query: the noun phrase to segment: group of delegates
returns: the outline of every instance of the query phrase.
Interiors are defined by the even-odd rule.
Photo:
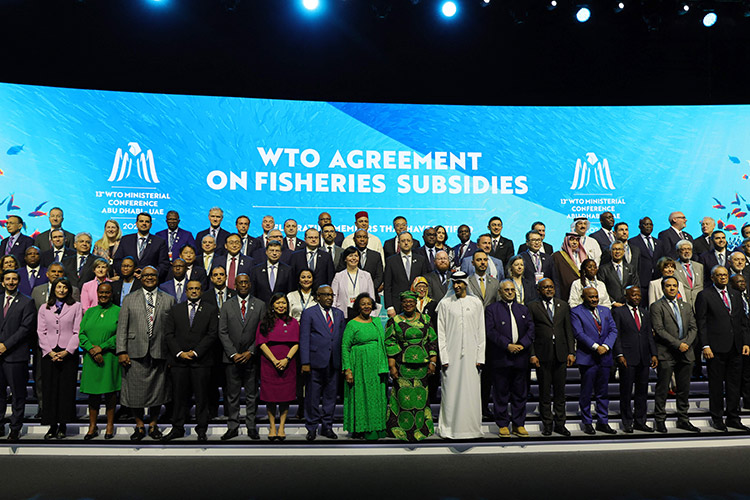
[[[135,234],[123,235],[116,220],[107,221],[99,241],[84,231],[74,235],[62,229],[63,211],[56,207],[49,211],[50,228],[33,239],[22,234],[22,218],[10,215],[6,225],[9,235],[0,243],[3,311],[0,326],[0,403],[5,409],[7,386],[12,393],[9,440],[21,438],[30,352],[42,424],[50,426],[45,439],[66,437],[66,425],[74,421],[79,350],[83,357],[79,392],[88,395],[89,419],[86,441],[99,436],[98,415],[103,402],[106,413],[105,439],[113,439],[116,405],[129,408],[135,421],[134,442],[147,436],[167,442],[182,437],[194,400],[197,440],[206,442],[209,420],[218,410],[218,388],[222,386],[227,428],[221,440],[236,438],[243,422],[251,439],[260,439],[255,419],[258,403],[267,405],[270,441],[283,441],[290,404],[297,401],[311,442],[319,435],[334,440],[333,416],[343,378],[344,429],[356,438],[420,441],[435,433],[452,440],[482,437],[482,413],[496,421],[500,437],[529,436],[525,426],[530,370],[536,369],[543,435],[571,435],[566,427],[565,392],[567,368],[576,365],[581,373],[580,408],[584,433],[616,433],[609,424],[607,386],[614,365],[619,371],[622,431],[655,431],[645,420],[649,370],[656,367],[655,430],[666,434],[666,398],[671,389],[677,396],[677,428],[698,432],[688,417],[690,379],[702,376],[701,357],[707,361],[711,423],[716,430],[741,429],[740,402],[750,408],[750,309],[748,299],[750,240],[743,226],[743,243],[730,253],[726,237],[707,216],[701,222],[702,235],[694,240],[685,230],[686,219],[680,211],[669,215],[670,227],[653,238],[653,222],[647,216],[639,221],[640,234],[630,238],[628,225],[607,212],[600,216],[601,230],[590,232],[587,218],[575,219],[558,252],[545,242],[545,224],[534,222],[517,254],[513,242],[502,236],[503,220],[492,216],[485,232],[473,241],[468,225],[458,227],[459,243],[450,248],[444,226],[425,229],[421,246],[409,231],[405,217],[392,220],[397,236],[383,242],[369,231],[368,212],[355,213],[356,232],[344,238],[325,212],[300,240],[296,220],[285,220],[281,232],[272,216],[263,217],[261,236],[249,237],[250,218],[239,216],[233,233],[222,228],[223,210],[211,208],[208,228],[194,235],[180,227],[179,213],[171,210],[166,217],[167,229],[151,235],[151,215],[138,214]],[[430,407],[439,384],[442,390],[437,430]],[[172,429],[164,435],[158,425],[163,412]],[[381,302],[389,320],[380,321]],[[246,410],[244,422],[239,421],[243,402]],[[596,426],[590,407],[596,401]]]

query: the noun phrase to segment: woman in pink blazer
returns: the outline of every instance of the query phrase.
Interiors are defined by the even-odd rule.
[[[334,295],[334,301],[333,306],[344,312],[347,319],[351,319],[357,315],[352,307],[355,299],[360,293],[366,293],[371,297],[375,297],[374,285],[370,273],[359,268],[359,252],[353,246],[344,250],[342,254],[342,260],[346,263],[346,268],[335,274],[334,278],[331,284]],[[373,316],[379,314],[379,304],[376,304],[376,308],[373,312]]]
[[[110,265],[106,259],[100,257],[95,260],[93,264],[93,267],[95,278],[83,284],[80,295],[82,310],[84,312],[89,308],[98,305],[98,299],[97,290],[100,283],[111,280],[108,277]]]
[[[74,420],[76,416],[75,401],[78,364],[79,328],[83,313],[81,305],[72,298],[72,286],[67,278],[62,277],[55,280],[51,285],[52,291],[46,304],[40,307],[38,314],[38,330],[39,346],[43,356],[41,361],[42,395],[44,403],[42,411],[42,425],[51,425],[49,430],[43,439],[64,438],[66,434],[66,424]]]

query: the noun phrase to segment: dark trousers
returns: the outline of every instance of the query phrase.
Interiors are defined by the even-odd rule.
[[[241,391],[244,386],[245,392],[245,401],[246,413],[245,424],[248,430],[252,430],[256,429],[256,414],[258,390],[257,373],[257,365],[255,356],[250,359],[246,364],[236,364],[234,363],[225,365],[226,385],[226,392],[225,396],[228,408],[228,430],[239,429],[239,424],[241,397]]]
[[[172,426],[178,429],[183,429],[190,410],[190,396],[194,393],[196,410],[196,432],[207,431],[209,418],[208,407],[208,395],[210,374],[211,367],[195,367],[173,366],[170,369],[173,391],[173,403]]]
[[[507,367],[493,367],[492,374],[493,416],[498,427],[507,427],[510,421],[516,426],[523,426],[525,423],[528,382],[527,381],[529,370],[525,368]],[[510,401],[510,416],[507,408]]]
[[[624,424],[631,424],[635,422],[642,425],[646,423],[649,369],[649,365],[642,363],[637,365],[628,364],[627,367],[619,366],[619,382],[621,419]]]
[[[750,409],[750,356],[742,356],[742,376],[741,387],[742,407],[745,409]]]
[[[707,360],[709,391],[709,410],[712,420],[719,422],[725,414],[727,423],[739,423],[740,387],[742,375],[742,361],[740,353],[733,349],[726,353],[714,353],[714,358]]]
[[[41,362],[43,355],[41,350],[38,346],[33,348],[32,360],[32,364],[34,379],[35,394],[37,398],[38,408],[38,412],[40,415],[43,410],[43,382],[41,372]]]
[[[77,373],[79,361],[77,354],[67,354],[62,361],[54,362],[46,355],[42,360],[43,398],[45,402],[42,414],[41,425],[65,424],[75,420],[76,414],[75,402]],[[26,364],[26,377],[28,377],[28,368]]]
[[[608,383],[611,367],[596,364],[589,366],[579,366],[579,370],[581,375],[581,390],[579,398],[579,405],[583,424],[592,424],[591,405],[592,393],[596,402],[596,408],[597,422],[603,424],[608,423]]]
[[[339,371],[335,369],[331,362],[327,368],[321,369],[311,368],[311,371],[305,397],[305,411],[306,427],[308,431],[317,431],[319,425],[324,430],[332,429],[339,375]]]
[[[2,419],[5,420],[5,414],[7,406],[7,392],[6,388],[9,386],[12,394],[12,410],[9,426],[11,430],[21,430],[23,423],[24,411],[26,399],[26,387],[28,376],[28,364],[25,362],[8,362],[0,360],[0,409],[2,409]]]
[[[545,362],[540,362],[540,367],[536,369],[539,392],[539,409],[543,425],[546,427],[552,426],[553,422],[557,426],[564,426],[566,421],[565,395],[565,391],[567,368],[566,362],[560,362],[556,360]],[[553,408],[554,410],[554,420],[553,417]]]
[[[660,360],[657,369],[657,381],[654,398],[655,402],[654,414],[656,422],[664,422],[666,419],[666,402],[671,381],[672,376],[674,373],[676,384],[676,405],[678,422],[688,422],[689,398],[690,382],[693,369],[693,362],[680,361],[672,360]]]
[[[482,410],[483,415],[490,415],[489,405],[492,399],[492,394],[493,376],[491,367],[485,365],[484,369],[480,373],[480,390]]]

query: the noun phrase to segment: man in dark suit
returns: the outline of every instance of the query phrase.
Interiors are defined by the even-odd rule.
[[[18,270],[20,282],[18,289],[23,295],[30,296],[34,287],[47,282],[46,273],[46,269],[40,265],[41,258],[39,250],[36,246],[26,248],[25,257],[26,266],[21,266]]]
[[[698,333],[694,314],[690,303],[678,297],[679,287],[677,279],[672,276],[662,280],[661,286],[664,296],[650,306],[650,318],[658,354],[657,381],[654,397],[655,402],[654,413],[657,432],[666,433],[666,403],[673,374],[676,384],[677,428],[699,433],[699,429],[690,423],[688,414],[689,402],[690,378],[696,356],[693,346]]]
[[[385,261],[391,256],[399,253],[398,240],[398,236],[403,232],[408,230],[408,223],[406,218],[402,216],[398,216],[394,218],[392,223],[396,236],[387,240],[383,243],[384,259]],[[414,251],[420,247],[419,242],[415,240],[412,247],[412,251]]]
[[[159,286],[160,289],[175,298],[176,303],[181,303],[187,300],[187,286],[186,271],[187,267],[185,262],[182,258],[177,258],[172,261],[172,278]]]
[[[676,244],[681,240],[687,240],[693,242],[692,236],[684,230],[687,220],[684,213],[678,211],[670,213],[669,218],[670,227],[662,231],[658,234],[658,238],[661,244],[661,252],[658,257],[667,256],[677,259],[677,253]],[[697,261],[697,255],[693,251],[693,259]]]
[[[56,229],[50,231],[51,248],[41,253],[41,266],[47,268],[51,263],[56,262],[61,263],[65,258],[75,254],[75,250],[73,249],[74,237],[71,235],[70,241],[72,241],[69,248],[66,243],[65,232],[61,229]]]
[[[245,215],[241,215],[235,220],[235,225],[237,232],[236,234],[240,237],[241,245],[239,252],[244,255],[250,256],[255,249],[259,247],[255,246],[258,244],[257,240],[248,234],[250,225],[250,218]]]
[[[446,252],[441,250],[436,253],[435,262],[435,270],[427,274],[425,277],[428,283],[428,294],[435,302],[439,302],[445,295],[447,291],[451,274],[450,268],[451,264],[450,258]]]
[[[487,226],[491,239],[491,249],[490,256],[494,257],[500,260],[504,266],[507,265],[508,260],[515,254],[513,242],[509,239],[501,236],[503,225],[502,219],[496,215],[490,218]]]
[[[727,241],[724,231],[716,230],[711,235],[711,239],[712,245],[709,251],[700,254],[700,261],[708,272],[704,274],[704,288],[711,286],[711,281],[710,270],[717,266],[729,267],[729,252],[727,248]]]
[[[492,372],[493,386],[494,420],[499,429],[499,436],[503,438],[510,437],[509,423],[512,423],[512,433],[520,437],[528,437],[528,431],[524,428],[525,423],[529,368],[530,348],[534,340],[535,332],[534,323],[527,307],[515,302],[515,286],[511,280],[505,280],[500,283],[500,293],[501,301],[492,303],[485,310],[485,326],[487,338],[486,366]],[[510,416],[507,410],[510,400]]]
[[[526,233],[526,243],[529,250],[519,255],[523,258],[524,266],[524,278],[533,283],[537,283],[543,278],[548,278],[553,279],[554,273],[554,267],[552,255],[540,252],[543,240],[541,236],[535,229]]]
[[[399,236],[400,253],[387,258],[384,277],[384,301],[388,316],[392,317],[399,313],[401,309],[400,293],[410,289],[411,284],[416,277],[427,275],[427,265],[423,256],[412,253],[413,239],[411,233],[404,231]]]
[[[535,230],[542,238],[544,240],[546,232],[546,227],[544,223],[540,221],[535,221],[531,226],[531,230],[534,231]],[[543,241],[540,251],[549,255],[552,255],[554,251],[551,245]],[[518,253],[520,254],[528,250],[528,246],[525,242],[518,248]]]
[[[626,304],[612,309],[612,314],[618,334],[614,347],[614,356],[619,366],[620,394],[620,409],[624,433],[632,433],[634,429],[648,432],[652,430],[646,423],[649,369],[658,366],[656,346],[654,342],[649,315],[646,309],[639,306],[641,299],[641,288],[637,284],[626,287]],[[636,392],[633,398],[634,387]]]
[[[332,429],[339,375],[341,371],[341,344],[345,323],[344,312],[332,307],[333,301],[333,289],[329,286],[322,286],[317,291],[318,306],[309,308],[303,311],[300,322],[300,359],[302,372],[310,374],[305,396],[305,415],[308,441],[315,440],[319,426],[322,436],[337,440],[337,436]]]
[[[332,258],[328,253],[320,248],[320,234],[316,228],[308,228],[305,232],[305,249],[292,254],[290,261],[293,282],[291,285],[293,290],[298,289],[298,278],[302,270],[309,269],[313,275],[313,290],[324,284],[331,284],[335,271]]]
[[[35,245],[39,248],[42,253],[52,249],[54,246],[63,247],[72,247],[74,242],[74,234],[62,229],[62,223],[64,219],[64,215],[62,209],[58,207],[53,207],[49,212],[48,216],[50,224],[50,229],[43,232],[36,236],[35,241]],[[57,230],[62,231],[63,233],[63,243],[60,245],[55,245],[52,239],[52,233]]]
[[[285,244],[283,235],[281,231],[277,229],[272,229],[267,236],[266,241],[278,241],[281,245],[281,250],[280,261],[288,265],[289,262],[293,253]],[[267,246],[265,247],[256,249],[251,256],[254,262],[259,263],[266,260],[266,254]]]
[[[592,287],[583,288],[582,297],[584,303],[571,309],[571,323],[577,343],[576,359],[581,375],[581,387],[579,403],[584,433],[592,435],[599,431],[610,435],[617,432],[608,425],[608,382],[613,360],[611,351],[617,338],[617,330],[609,309],[599,305],[598,289]],[[596,401],[597,424],[595,429],[590,411],[592,392]]]
[[[186,245],[191,245],[195,248],[195,241],[191,233],[179,227],[180,217],[177,211],[171,210],[166,213],[166,219],[167,229],[157,232],[156,236],[161,238],[167,242],[167,247],[168,259],[171,261],[180,254],[181,249]]]
[[[88,233],[82,232],[75,235],[75,239],[74,246],[76,253],[63,261],[63,266],[65,271],[65,275],[71,282],[74,287],[80,289],[83,284],[95,278],[93,270],[93,263],[97,258],[91,254],[92,236]]]
[[[566,302],[556,298],[553,280],[545,278],[537,284],[540,298],[529,303],[528,308],[535,326],[535,337],[530,349],[530,364],[536,368],[539,391],[539,409],[542,421],[542,435],[549,436],[553,431],[566,437],[572,435],[566,427],[565,390],[567,368],[575,364],[575,347],[570,318],[570,307]]]
[[[225,269],[227,277],[227,285],[230,289],[234,289],[236,276],[240,274],[249,274],[255,263],[250,257],[241,253],[242,243],[242,239],[237,233],[232,233],[227,237],[225,245],[225,255],[217,255],[212,262],[212,268],[221,267]]]
[[[266,249],[266,259],[261,263],[255,266],[252,270],[250,275],[251,285],[254,295],[265,303],[269,301],[271,297],[274,293],[288,293],[291,289],[292,276],[290,267],[279,260],[282,253],[282,244],[278,241],[269,239],[268,245]]]
[[[471,240],[471,228],[467,225],[460,225],[458,228],[457,233],[460,243],[453,247],[454,255],[454,261],[453,266],[459,268],[466,257],[471,257],[478,247],[476,243]]]
[[[332,223],[331,215],[327,212],[322,212],[318,217],[318,223],[320,231],[322,232],[325,226]],[[335,225],[334,230],[333,244],[334,244],[340,247],[343,242],[344,238],[344,234],[335,230]]]
[[[323,250],[331,256],[333,263],[335,272],[341,270],[341,265],[345,267],[345,263],[342,262],[341,257],[343,250],[335,241],[337,234],[342,234],[337,232],[332,224],[327,224],[323,226],[321,233],[322,238],[321,249]],[[382,270],[382,261],[381,263],[381,272]]]
[[[636,236],[632,237],[628,241],[630,248],[639,248],[638,276],[642,294],[643,305],[647,305],[648,289],[649,283],[653,278],[656,259],[660,252],[660,241],[651,236],[653,229],[653,221],[648,217],[644,217],[639,220],[639,227],[640,233]]]
[[[217,339],[219,318],[218,310],[213,304],[201,302],[202,286],[199,281],[194,280],[187,283],[187,301],[173,306],[167,314],[165,332],[174,402],[171,431],[164,437],[164,442],[183,437],[185,433],[184,426],[189,414],[191,393],[195,397],[196,415],[196,432],[198,441],[207,441],[206,431],[208,427],[209,415],[207,402],[210,368],[214,364],[213,345]]]
[[[223,220],[223,210],[218,207],[214,207],[209,210],[209,217],[210,227],[197,233],[195,239],[200,245],[205,235],[210,235],[214,238],[217,254],[223,254],[224,252],[226,240],[230,233],[222,228],[220,227]]]
[[[712,248],[712,234],[715,229],[715,220],[712,218],[707,216],[702,218],[700,222],[701,228],[701,235],[693,240],[695,254],[699,256],[711,250]]]
[[[620,241],[615,241],[610,247],[609,252],[611,256],[609,261],[602,263],[597,273],[597,278],[604,283],[613,306],[620,307],[626,303],[626,289],[631,286],[635,286],[640,287],[637,271],[635,266],[625,261],[625,251],[624,244]]]
[[[12,409],[10,420],[10,433],[8,437],[9,441],[17,441],[20,437],[20,432],[22,428],[27,389],[29,353],[33,338],[36,334],[36,311],[33,301],[28,297],[18,292],[19,277],[17,271],[9,270],[4,272],[2,279],[4,294],[0,296],[1,312],[2,316],[0,320],[0,407],[4,416],[7,406],[7,395],[6,388],[10,387],[12,395],[11,403]],[[0,427],[0,436],[5,435],[4,423]]]
[[[216,266],[211,271],[209,288],[202,294],[202,300],[209,302],[221,309],[226,301],[235,296],[235,290],[229,289],[227,285],[227,278],[225,269],[221,266]]]
[[[427,227],[423,233],[423,237],[424,245],[414,250],[415,253],[419,253],[426,259],[429,271],[435,270],[435,266],[434,262],[436,250],[435,246],[437,238],[437,233],[434,227]]]
[[[291,253],[305,249],[305,242],[297,237],[298,229],[298,223],[293,219],[287,219],[284,223],[284,239],[283,244]]]
[[[199,240],[200,246],[200,250],[196,260],[196,265],[202,267],[206,273],[208,275],[213,267],[213,262],[218,256],[216,245],[216,239],[210,234],[206,234]]]
[[[361,229],[355,232],[354,237],[355,247],[359,254],[359,268],[370,273],[375,291],[375,301],[377,304],[380,300],[380,294],[383,290],[384,286],[383,280],[384,274],[384,266],[379,252],[367,248],[369,241],[369,233]],[[343,268],[346,266],[345,262],[342,262]]]
[[[474,271],[473,261],[474,253],[481,251],[487,255],[488,259],[488,263],[487,274],[498,280],[498,282],[503,280],[505,277],[505,265],[501,260],[491,255],[492,250],[491,237],[489,234],[483,234],[478,237],[476,250],[469,256],[464,258],[459,269],[469,275],[473,273]]]
[[[750,322],[745,314],[740,294],[727,287],[729,277],[727,269],[721,265],[711,270],[712,284],[699,293],[696,302],[695,313],[700,341],[703,348],[703,354],[707,361],[709,388],[709,407],[712,428],[721,431],[726,431],[728,427],[749,431],[750,429],[742,424],[739,413],[742,364],[742,356],[750,356]],[[726,414],[726,422],[722,419]]]
[[[114,257],[114,270],[119,269],[122,258],[129,256],[135,259],[137,269],[142,269],[147,266],[152,266],[157,269],[159,276],[159,281],[164,281],[169,271],[169,262],[166,241],[151,234],[152,218],[148,213],[143,212],[138,215],[136,221],[137,233],[123,236]]]
[[[615,225],[613,212],[606,211],[601,214],[599,218],[601,228],[597,231],[591,234],[590,237],[596,241],[599,245],[603,256],[607,254],[610,244],[615,241],[615,236],[613,231],[614,223]]]
[[[34,245],[34,240],[28,236],[21,234],[23,227],[23,219],[19,216],[10,214],[7,218],[6,226],[9,236],[0,242],[0,255],[13,255],[18,259],[19,263],[23,263],[24,254],[27,248]]]
[[[256,242],[254,246],[254,252],[261,248],[264,251],[267,245],[268,238],[269,232],[275,228],[275,221],[272,215],[265,215],[262,219],[261,223],[262,231],[261,235],[255,238]],[[251,253],[250,255],[254,257]]]
[[[622,243],[624,248],[624,261],[633,266],[634,269],[638,269],[640,257],[640,249],[636,247],[630,247],[629,242],[629,227],[627,223],[623,222],[618,222],[614,227],[614,231],[615,241]],[[604,263],[611,259],[610,251],[605,253],[603,253],[601,262]]]
[[[222,350],[222,360],[225,368],[226,388],[225,396],[228,409],[228,429],[221,439],[225,441],[236,437],[239,433],[241,392],[244,387],[246,413],[245,424],[249,438],[257,441],[259,437],[255,422],[258,390],[257,381],[258,375],[257,352],[255,342],[255,337],[258,326],[266,311],[266,306],[262,301],[250,295],[251,285],[249,277],[240,273],[235,281],[237,296],[226,302],[221,309],[218,334]]]

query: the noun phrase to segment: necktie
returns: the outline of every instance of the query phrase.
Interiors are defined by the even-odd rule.
[[[78,259],[79,259],[78,263],[78,267],[77,272],[79,278],[81,276],[81,272],[86,260],[86,256],[79,255]]]
[[[243,239],[242,237],[242,242],[241,253],[246,254],[247,254],[247,245],[248,239],[249,238],[245,237]]]
[[[198,305],[194,302],[190,302],[190,308],[189,321],[191,326],[192,326],[196,311],[196,305]]]
[[[647,236],[646,238],[648,250],[652,255],[654,250],[652,240],[650,236]]]
[[[484,282],[484,278],[479,276],[481,294],[483,299],[485,298],[486,288]]]
[[[629,245],[625,244],[625,257],[627,262],[630,263],[631,263],[632,259],[631,251],[630,250]]]
[[[493,239],[492,242],[492,252],[494,253],[495,249],[496,250],[498,242],[497,240]]]
[[[227,280],[227,284],[229,288],[234,289],[236,272],[236,257],[233,257],[232,256]]]
[[[6,250],[5,251],[5,255],[9,255],[13,246],[15,242],[16,236],[10,236],[7,242]]]
[[[57,250],[54,252],[55,256],[54,262],[60,263],[60,255],[62,252],[61,250]]]
[[[731,306],[726,293],[726,290],[721,290],[721,292],[722,298],[728,310],[731,311]]]
[[[13,298],[13,296],[9,295],[6,296],[6,301],[3,310],[3,315],[6,316]]]
[[[211,234],[214,239],[215,241],[217,237],[217,230],[212,228],[211,230]]]
[[[717,259],[720,266],[724,266],[725,264],[725,257],[723,253],[719,253],[718,255],[718,259]]]
[[[328,252],[333,258],[333,247],[331,246],[327,246]]]
[[[148,325],[147,334],[150,339],[153,335],[155,306],[153,296],[153,292],[147,292],[146,296],[148,320]]]
[[[327,325],[329,329],[330,333],[333,333],[333,322],[328,309],[327,311],[326,309],[326,317]]]
[[[742,296],[743,300],[743,304],[745,312],[746,315],[750,314],[750,304],[748,304],[748,301],[746,293],[743,293]]]
[[[615,264],[618,277],[621,283],[623,279],[622,273],[621,264]]]
[[[614,236],[611,230],[607,230],[606,233],[608,238],[610,242],[610,243],[614,242]]]
[[[459,259],[460,262],[463,258],[466,250],[466,243],[463,243],[460,248]]]
[[[684,264],[684,266],[686,270],[687,277],[690,288],[693,288],[693,275],[691,270],[689,261]]]
[[[309,252],[308,255],[308,265],[309,269],[313,272],[315,271],[315,253],[313,252]]]
[[[204,267],[207,272],[211,271],[210,270],[210,265],[212,257],[212,255],[206,254],[204,256]]]
[[[601,321],[599,317],[598,312],[596,308],[595,307],[592,311],[593,316],[599,333],[601,333],[602,327]]]
[[[288,238],[288,245],[289,249],[293,251],[296,249],[296,245],[294,243],[292,238]]]
[[[683,340],[684,336],[683,324],[680,312],[678,307],[676,301],[671,301],[672,308],[675,315],[678,328],[678,338]]]
[[[517,343],[518,339],[518,328],[512,309],[512,302],[507,304],[509,311],[509,315],[511,326],[511,338],[513,344]]]
[[[541,271],[541,262],[538,253],[533,253],[534,263],[534,265],[537,273]]]
[[[430,248],[429,251],[429,256],[430,266],[433,267],[434,267],[434,248]]]
[[[176,283],[175,286],[175,294],[178,301],[179,301],[182,295],[182,283]]]
[[[641,323],[637,307],[634,306],[633,308],[633,312],[636,326],[639,331],[640,331],[641,327]]]
[[[170,231],[169,234],[169,250],[170,254],[172,252],[172,248],[174,244],[175,240],[175,236],[176,236],[174,231]]]
[[[242,299],[241,302],[241,311],[242,319],[243,323],[245,321],[246,307],[246,299]]]
[[[222,308],[224,300],[224,290],[217,292],[217,304],[220,310]]]
[[[685,240],[686,239],[685,234],[681,231],[680,230],[679,235],[682,240]]]
[[[410,278],[411,274],[411,259],[410,255],[404,255],[404,266],[407,278]]]
[[[274,290],[276,282],[275,269],[275,265],[271,265],[269,271],[269,285],[272,291]]]
[[[36,272],[38,272],[34,269],[35,270],[31,270],[29,277],[29,281],[32,291],[35,285],[36,277]]]
[[[367,248],[364,249],[364,250],[360,252],[360,268],[363,269],[366,264],[367,258]]]
[[[547,301],[547,309],[548,315],[551,321],[555,320],[554,319],[554,310],[552,306],[552,300],[548,300],[550,301]]]
[[[141,259],[146,243],[146,238],[142,236],[139,240],[138,253],[138,258]]]

